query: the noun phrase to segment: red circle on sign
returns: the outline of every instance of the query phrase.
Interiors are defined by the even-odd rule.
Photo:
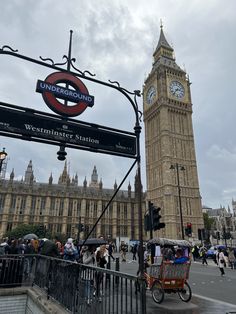
[[[81,101],[72,106],[68,106],[64,105],[60,102],[57,99],[53,93],[48,91],[44,91],[43,93],[43,97],[45,102],[51,110],[59,114],[69,116],[76,116],[81,114],[87,107],[88,106],[86,102]],[[86,87],[81,80],[74,76],[68,73],[60,72],[57,72],[50,74],[45,80],[46,83],[49,83],[55,85],[59,83],[66,83],[82,93],[88,95],[88,91]]]

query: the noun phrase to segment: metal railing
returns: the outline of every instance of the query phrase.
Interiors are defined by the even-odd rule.
[[[34,286],[35,285],[42,289],[46,293],[48,298],[52,298],[73,314],[88,313],[111,314],[109,313],[126,314],[145,314],[141,303],[143,299],[140,295],[146,296],[145,285],[141,283],[141,291],[136,291],[138,277],[106,269],[71,262],[60,259],[53,258],[40,255],[5,255],[0,257],[0,287]]]

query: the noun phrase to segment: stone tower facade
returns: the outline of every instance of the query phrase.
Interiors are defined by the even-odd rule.
[[[203,219],[197,169],[192,121],[192,105],[190,87],[190,83],[185,71],[178,66],[175,60],[174,51],[167,41],[161,25],[159,42],[153,55],[154,59],[151,71],[144,83],[143,92],[144,97],[143,104],[145,131],[146,166],[147,180],[147,200],[152,201],[156,205],[161,207],[162,222],[165,222],[166,228],[160,230],[158,235],[170,238],[181,239],[183,236],[182,231],[184,230],[188,223],[192,223],[192,237],[197,238],[198,228],[203,228]],[[189,238],[184,234],[185,239]]]

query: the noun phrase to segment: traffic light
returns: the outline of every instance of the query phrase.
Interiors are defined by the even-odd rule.
[[[190,237],[192,234],[192,224],[190,223],[188,223],[186,228],[185,229],[185,235]]]
[[[147,212],[144,217],[144,227],[145,231],[150,231],[151,229],[151,225],[150,216]]]
[[[218,231],[216,231],[216,239],[219,240],[220,240],[220,232]]]
[[[161,209],[160,207],[157,207],[152,204],[154,203],[150,203],[152,215],[152,224],[153,230],[159,230],[163,228],[165,228],[165,223],[161,223],[160,220],[161,216],[162,217],[159,213]]]

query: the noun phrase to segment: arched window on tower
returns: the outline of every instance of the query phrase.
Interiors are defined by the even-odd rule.
[[[85,216],[88,217],[89,217],[90,203],[90,201],[88,200],[86,200],[86,207]]]
[[[64,199],[62,198],[60,199],[59,208],[59,216],[63,216],[64,204]]]
[[[73,206],[73,200],[69,200],[68,212],[68,216],[72,216]]]
[[[40,210],[40,215],[42,215],[45,210],[46,204],[46,197],[42,197],[41,199]]]
[[[20,214],[23,214],[26,206],[26,196],[22,196],[20,204]]]
[[[11,199],[10,208],[10,213],[14,213],[16,205],[16,195],[12,195]]]
[[[97,203],[95,200],[94,204],[94,208],[93,217],[96,218],[97,218],[97,206],[98,208]]]
[[[4,194],[0,194],[0,211],[1,213],[4,207],[5,201],[5,195]]]
[[[77,216],[80,217],[81,213],[81,200],[77,200]]]

